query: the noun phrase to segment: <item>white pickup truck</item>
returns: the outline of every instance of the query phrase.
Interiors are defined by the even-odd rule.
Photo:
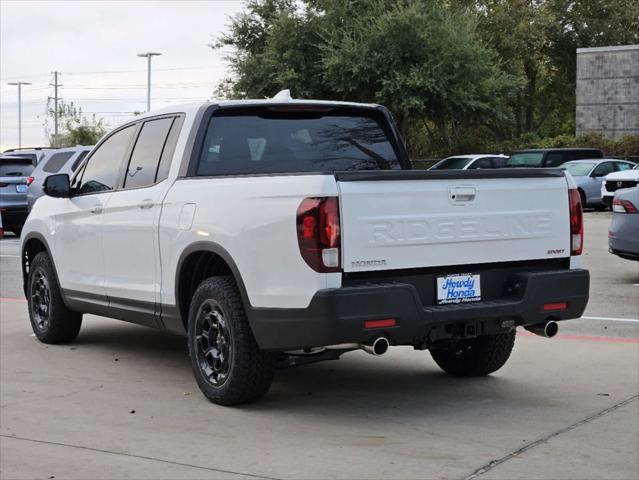
[[[570,176],[557,169],[505,169],[457,171],[412,171],[404,146],[388,111],[379,105],[295,100],[280,94],[272,100],[221,102],[181,106],[140,116],[109,133],[94,148],[70,180],[66,174],[49,176],[44,185],[46,195],[36,202],[25,225],[21,244],[24,285],[33,332],[45,343],[70,342],[79,334],[83,313],[106,316],[187,335],[193,371],[202,392],[213,402],[230,406],[254,400],[267,393],[277,367],[338,358],[342,353],[360,348],[380,356],[393,344],[427,350],[443,370],[457,376],[488,375],[501,367],[511,354],[517,325],[549,337],[558,331],[555,321],[581,317],[589,296],[589,273],[579,267],[583,235],[580,198]]]

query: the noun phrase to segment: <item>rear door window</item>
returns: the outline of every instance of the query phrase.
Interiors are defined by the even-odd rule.
[[[616,166],[618,171],[623,171],[632,169],[635,166],[633,165],[628,163],[622,162],[616,162]]]
[[[595,177],[599,177],[604,176],[615,171],[615,167],[613,162],[606,162],[599,164],[593,171],[592,175]]]
[[[57,153],[53,155],[48,159],[43,167],[43,171],[49,173],[57,173],[73,155],[76,152],[63,152]]]
[[[494,168],[501,168],[505,166],[506,164],[507,158],[501,157],[492,157],[493,164]]]
[[[490,157],[485,157],[487,158],[481,158],[473,162],[468,168],[469,169],[488,169],[493,168],[493,166],[492,161]]]
[[[162,153],[164,149],[168,134],[174,121],[174,117],[168,117],[144,122],[134,147],[126,173],[124,183],[124,188],[139,188],[155,184],[158,167]]]
[[[384,117],[375,111],[323,108],[316,111],[274,111],[265,107],[242,112],[228,111],[212,117],[209,124],[197,170],[197,175],[213,175],[342,171],[355,170],[378,170],[401,169],[399,157]]]

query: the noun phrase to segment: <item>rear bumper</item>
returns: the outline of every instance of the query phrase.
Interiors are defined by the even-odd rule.
[[[589,294],[589,271],[580,270],[556,270],[515,274],[510,280],[512,293],[497,300],[438,306],[423,306],[415,285],[404,283],[390,283],[347,287],[319,291],[306,309],[251,309],[249,314],[252,330],[260,348],[270,350],[289,350],[349,343],[368,343],[380,336],[385,336],[395,345],[427,346],[433,341],[446,338],[482,335],[508,330],[515,325],[530,325],[543,322],[548,319],[562,320],[580,317],[585,309]],[[365,320],[396,319],[396,326],[374,330],[364,328]],[[567,308],[560,311],[544,311],[543,304],[567,302]]]

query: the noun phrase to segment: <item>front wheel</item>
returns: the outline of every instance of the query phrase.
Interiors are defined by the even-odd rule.
[[[30,320],[33,331],[38,339],[43,343],[54,344],[71,342],[76,338],[80,330],[82,322],[82,314],[70,310],[64,304],[51,259],[46,252],[39,252],[29,266],[27,296]]]
[[[440,368],[450,375],[461,377],[471,377],[488,375],[498,370],[506,363],[513,349],[516,332],[513,328],[510,332],[491,335],[485,335],[471,339],[444,341],[440,344],[435,344],[430,350],[431,356]]]
[[[267,393],[274,377],[276,358],[274,354],[260,350],[252,334],[237,285],[231,277],[213,277],[202,282],[195,292],[190,305],[188,331],[188,346],[194,375],[200,389],[209,400],[220,405],[237,405],[250,402],[258,399]]]

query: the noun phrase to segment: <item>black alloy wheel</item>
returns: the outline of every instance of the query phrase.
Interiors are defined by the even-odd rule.
[[[197,361],[202,372],[210,383],[216,387],[220,387],[227,379],[233,362],[232,339],[232,333],[227,322],[223,309],[215,300],[209,299],[202,304],[196,318]]]

